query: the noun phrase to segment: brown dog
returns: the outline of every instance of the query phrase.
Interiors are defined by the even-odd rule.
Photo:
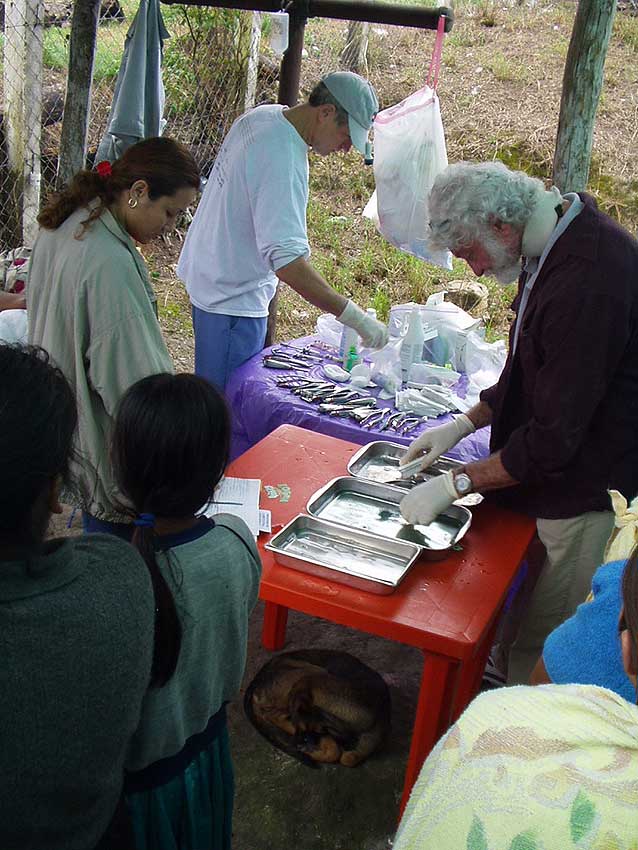
[[[260,733],[275,746],[306,764],[317,767],[319,763],[339,763],[350,768],[359,763],[377,748],[389,732],[390,724],[390,696],[387,686],[379,674],[349,654],[327,650],[300,650],[279,655],[262,667],[249,686],[244,697],[244,706],[247,716]]]

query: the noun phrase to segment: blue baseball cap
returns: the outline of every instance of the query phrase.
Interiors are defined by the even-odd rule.
[[[331,73],[322,78],[322,82],[348,115],[350,137],[353,144],[365,157],[369,131],[379,108],[378,100],[374,89],[370,83],[362,77],[352,72],[343,71]]]

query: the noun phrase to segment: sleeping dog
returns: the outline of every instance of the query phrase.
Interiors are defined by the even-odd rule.
[[[317,767],[319,763],[337,763],[350,767],[357,765],[376,749],[387,735],[390,727],[390,696],[387,686],[379,674],[349,654],[327,650],[302,650],[278,655],[262,667],[249,686],[244,697],[244,706],[247,716],[260,733],[275,746],[309,766]]]

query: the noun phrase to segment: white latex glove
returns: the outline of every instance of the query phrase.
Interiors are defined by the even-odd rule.
[[[379,321],[366,313],[353,302],[348,300],[346,306],[341,314],[336,318],[339,322],[352,328],[357,331],[363,342],[365,347],[377,349],[384,347],[388,341],[389,335],[387,327]]]
[[[459,498],[453,483],[453,473],[449,472],[443,475],[433,477],[427,481],[414,487],[409,493],[404,496],[400,503],[401,514],[408,523],[426,525],[433,521],[440,513],[451,505],[455,500]]]
[[[461,439],[476,431],[475,426],[466,415],[462,414],[453,418],[453,420],[444,424],[427,430],[410,444],[405,455],[401,458],[400,465],[408,463],[416,459],[420,455],[424,455],[423,463],[421,469],[425,469],[429,466],[439,457],[452,449]]]

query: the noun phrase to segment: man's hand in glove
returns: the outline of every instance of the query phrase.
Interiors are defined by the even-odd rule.
[[[435,476],[425,482],[414,487],[400,502],[400,510],[403,517],[408,523],[426,525],[433,521],[440,513],[451,505],[458,497],[454,484],[452,471],[443,475]]]
[[[414,440],[401,460],[401,466],[413,460],[424,454],[421,469],[425,469],[433,463],[439,456],[443,455],[452,448],[462,439],[475,431],[475,427],[469,418],[463,414],[444,424],[428,429],[415,440]]]
[[[350,327],[357,331],[363,342],[365,347],[378,349],[384,347],[388,341],[389,336],[387,327],[376,319],[366,313],[353,302],[349,300],[341,314],[337,318],[341,323]]]

